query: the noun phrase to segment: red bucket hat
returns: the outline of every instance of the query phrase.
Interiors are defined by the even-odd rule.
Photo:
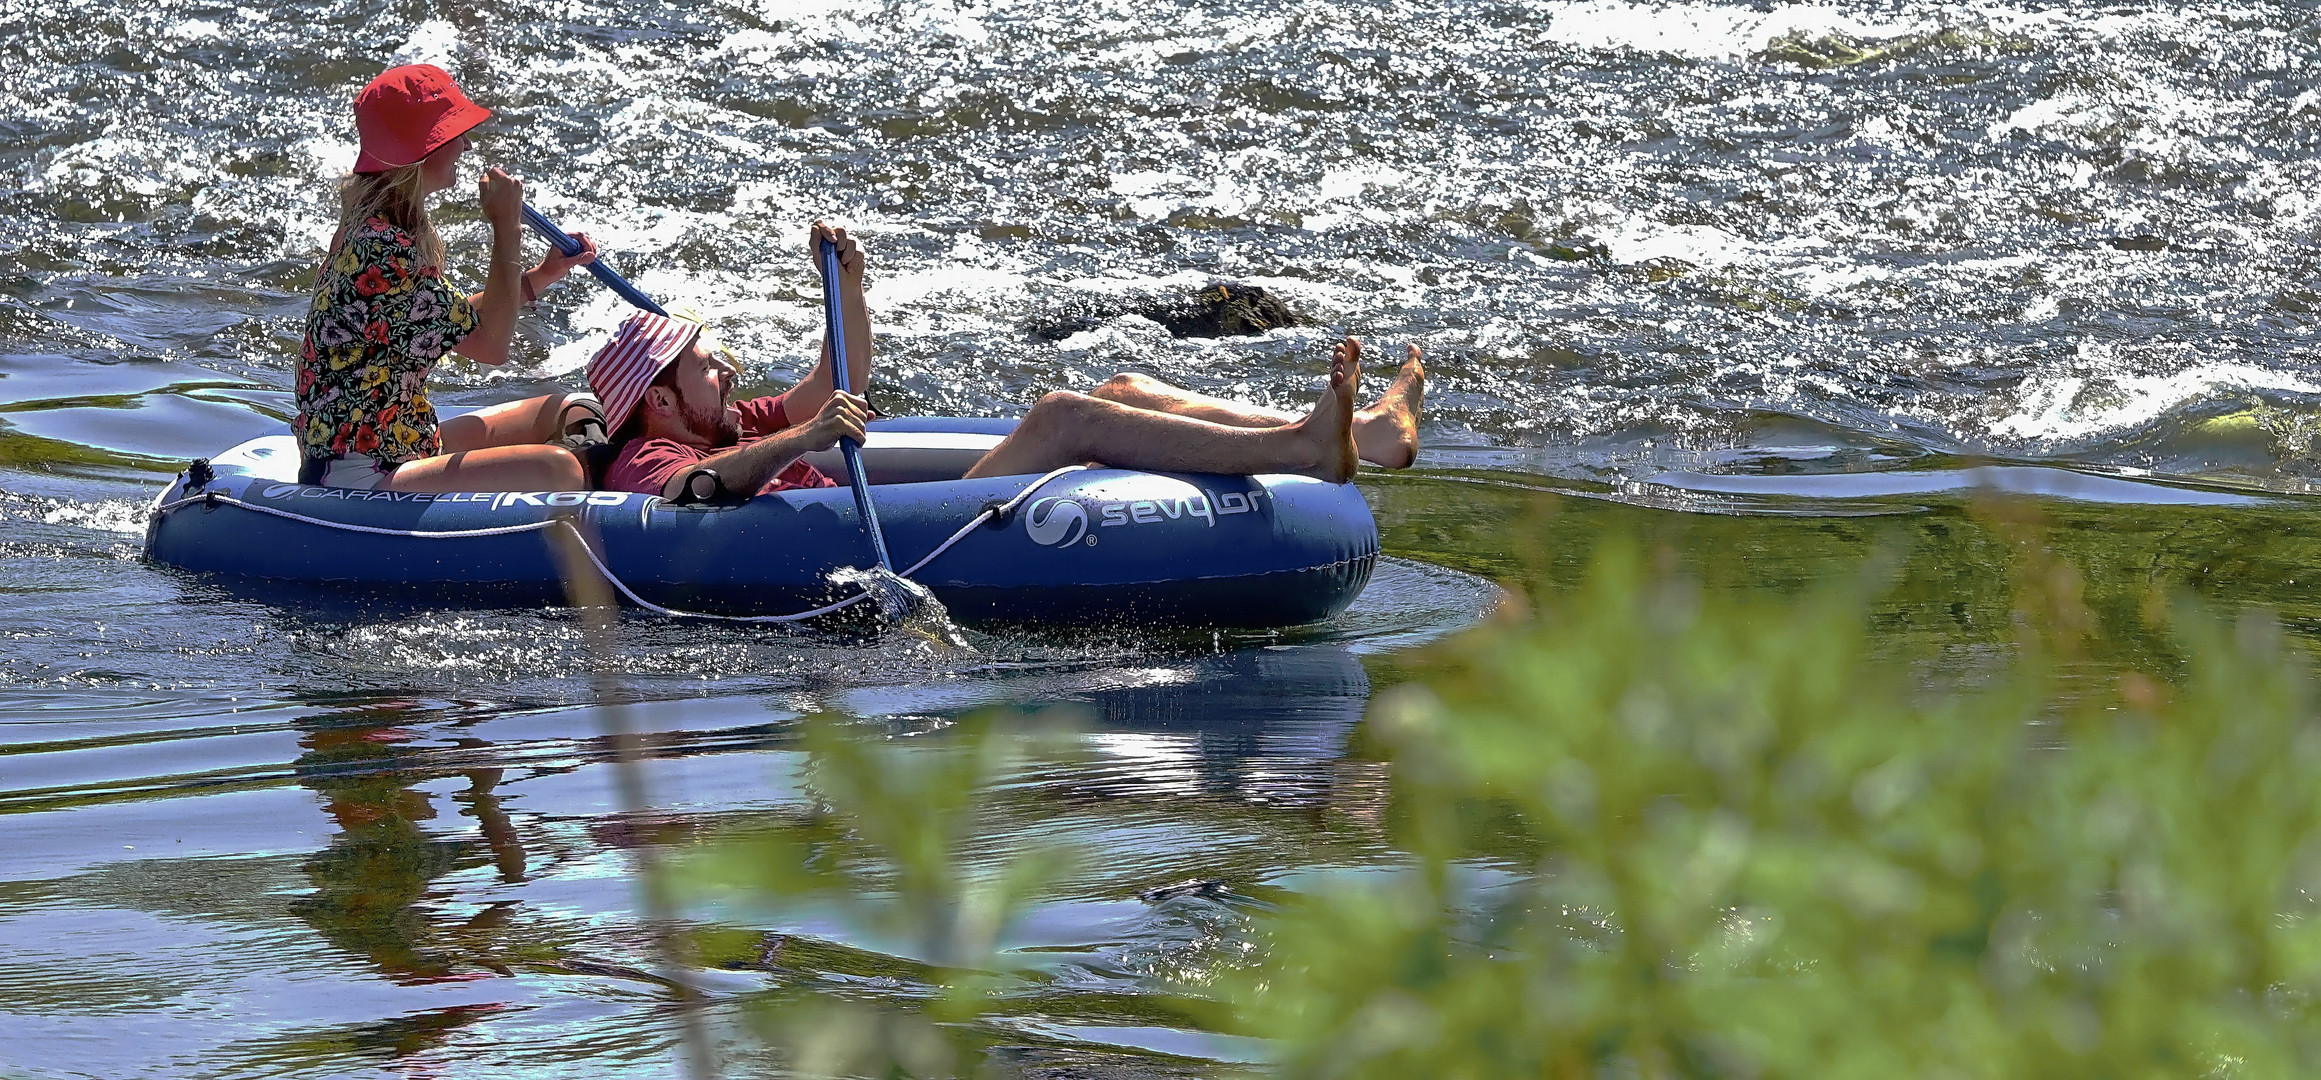
[[[703,328],[699,322],[638,312],[624,321],[615,336],[592,357],[586,368],[587,381],[603,407],[608,431],[618,432],[661,371],[674,360]]]
[[[468,99],[444,70],[433,65],[417,64],[389,68],[369,82],[355,99],[354,110],[361,148],[353,172],[374,173],[415,164],[493,115]]]

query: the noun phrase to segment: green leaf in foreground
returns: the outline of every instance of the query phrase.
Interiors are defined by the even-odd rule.
[[[808,1076],[965,1076],[984,1072],[988,1032],[973,1025],[1015,981],[1006,971],[1000,940],[1012,923],[1075,859],[1067,847],[1035,847],[996,854],[986,850],[979,804],[993,786],[1060,747],[1053,738],[1022,730],[994,731],[1007,717],[996,710],[967,717],[943,739],[908,747],[872,738],[834,718],[812,718],[803,732],[806,760],[800,781],[817,802],[811,809],[721,837],[691,862],[690,877],[697,886],[736,886],[781,915],[831,917],[848,925],[851,938],[884,944],[884,951],[844,950],[861,976],[880,980],[888,987],[877,995],[847,993],[844,980],[817,979],[760,997],[755,1010],[756,1030],[784,1051],[793,1072]],[[831,942],[808,942],[784,950],[825,954],[808,971],[834,972]],[[910,1000],[911,1008],[886,1007],[881,998]]]
[[[1948,681],[1878,655],[1866,622],[1867,586],[1845,582],[1806,598],[1708,593],[1650,579],[1632,548],[1610,544],[1567,609],[1524,625],[1494,625],[1439,647],[1433,675],[1380,697],[1370,727],[1393,768],[1398,826],[1415,868],[1383,885],[1322,887],[1298,897],[1271,923],[1272,953],[1233,987],[1228,1015],[1242,1031],[1276,1040],[1288,1076],[2309,1076],[2321,1062],[2321,948],[2311,896],[2321,864],[2321,746],[2302,672],[2269,618],[2226,623],[2189,609],[2172,620],[2190,670],[2174,680],[2130,674],[2113,694],[2063,686],[2074,643],[2101,630],[2072,616],[2062,567],[2025,575],[2021,647],[1945,662],[1971,669],[1973,690],[1927,691]]]

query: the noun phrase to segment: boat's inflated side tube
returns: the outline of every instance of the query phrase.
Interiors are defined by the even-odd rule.
[[[295,449],[286,435],[254,440],[214,460],[214,479],[194,490],[183,477],[163,495],[148,531],[147,554],[157,562],[205,573],[401,594],[411,600],[460,606],[559,602],[565,591],[543,527],[560,515],[579,523],[608,570],[640,598],[663,607],[725,615],[789,614],[847,596],[827,581],[830,571],[868,558],[851,496],[845,487],[782,492],[728,505],[677,506],[648,495],[611,492],[462,493],[430,495],[319,488],[294,483]],[[1325,618],[1349,604],[1367,582],[1379,550],[1374,520],[1356,488],[1293,476],[1219,476],[1092,469],[1054,475],[1005,514],[963,536],[913,576],[963,620],[1106,624],[1290,625]],[[1003,433],[992,421],[911,420],[875,423],[864,458],[875,483],[886,540],[899,568],[915,565],[986,509],[1016,498],[1036,476],[884,483],[902,477],[957,472]]]

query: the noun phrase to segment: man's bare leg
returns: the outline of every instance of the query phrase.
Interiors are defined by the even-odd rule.
[[[1328,385],[1307,417],[1264,427],[1230,425],[1070,392],[1056,392],[1043,397],[1009,436],[965,474],[970,478],[1044,472],[1061,466],[1093,461],[1120,468],[1234,474],[1292,472],[1341,483],[1351,479],[1358,461],[1352,433],[1353,395],[1359,373],[1360,344],[1349,337],[1334,348]]]
[[[1360,459],[1392,470],[1409,467],[1419,446],[1418,421],[1423,409],[1424,369],[1418,345],[1406,345],[1407,357],[1393,384],[1377,402],[1353,414],[1354,437]],[[1258,428],[1285,425],[1300,419],[1288,412],[1198,393],[1143,374],[1121,373],[1091,391],[1090,396],[1156,412],[1185,416],[1233,427]]]
[[[1424,404],[1425,372],[1420,348],[1414,343],[1406,345],[1406,358],[1388,390],[1372,406],[1355,413],[1354,432],[1358,450],[1364,460],[1389,469],[1406,469],[1413,463],[1420,444],[1418,427]]]
[[[1300,418],[1289,412],[1249,403],[1220,398],[1178,387],[1154,377],[1136,373],[1119,373],[1090,391],[1090,396],[1146,410],[1190,417],[1232,427],[1253,428],[1274,427],[1296,422]]]

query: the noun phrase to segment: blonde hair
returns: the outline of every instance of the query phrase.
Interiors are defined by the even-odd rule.
[[[349,173],[338,187],[341,207],[338,234],[340,242],[371,217],[380,217],[414,235],[416,260],[423,266],[442,269],[446,261],[446,250],[427,213],[422,162],[375,173]]]

